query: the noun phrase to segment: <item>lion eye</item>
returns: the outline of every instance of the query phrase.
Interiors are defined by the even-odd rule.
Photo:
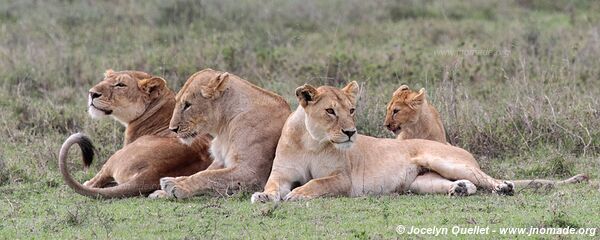
[[[350,114],[354,114],[355,110],[353,107],[351,110],[350,108]]]
[[[394,109],[393,112],[393,114],[397,114],[399,111],[399,109]]]
[[[116,87],[126,87],[126,85],[124,83],[120,82],[114,85]]]
[[[329,115],[330,114],[334,116],[336,115],[334,110],[331,108],[327,108],[326,111]]]
[[[187,101],[186,102],[185,100],[183,109],[184,111],[188,109],[189,109],[189,108],[191,105],[191,103]]]

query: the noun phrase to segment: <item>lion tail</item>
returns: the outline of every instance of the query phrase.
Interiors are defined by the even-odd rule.
[[[66,184],[76,192],[82,195],[93,198],[100,198],[104,199],[113,198],[120,198],[137,196],[144,194],[157,188],[158,184],[139,184],[128,182],[130,183],[121,184],[114,187],[104,188],[93,188],[82,184],[73,179],[67,168],[67,158],[70,147],[75,144],[78,144],[81,150],[84,164],[87,165],[91,164],[94,155],[95,149],[90,139],[82,133],[77,133],[70,136],[63,144],[60,150],[59,157],[59,169]]]
[[[513,182],[517,188],[536,188],[549,187],[553,187],[557,185],[574,184],[576,183],[587,182],[589,179],[588,175],[581,173],[567,179],[563,180],[550,180],[544,179],[522,180],[513,180]]]

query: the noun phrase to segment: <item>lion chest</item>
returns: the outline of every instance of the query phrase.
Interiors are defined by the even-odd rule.
[[[229,146],[228,144],[228,140],[223,138],[217,137],[215,137],[211,142],[210,151],[212,156],[214,160],[214,162],[220,163],[224,168],[230,167],[233,165],[233,161],[228,157],[230,154]]]

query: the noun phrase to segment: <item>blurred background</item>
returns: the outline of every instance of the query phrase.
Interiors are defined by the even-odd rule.
[[[188,77],[195,72],[208,67],[233,73],[255,84],[284,96],[295,109],[297,104],[292,90],[302,84],[341,86],[354,79],[363,86],[357,114],[359,132],[380,137],[393,137],[383,126],[386,104],[394,90],[404,83],[414,89],[425,88],[430,101],[440,112],[452,144],[465,148],[477,156],[484,170],[498,177],[561,177],[581,172],[598,176],[600,141],[600,1],[480,1],[341,0],[327,1],[296,0],[246,1],[229,0],[215,1],[117,1],[45,1],[23,0],[0,2],[0,185],[22,182],[40,182],[50,187],[62,185],[57,168],[57,156],[61,143],[72,133],[82,131],[90,135],[100,150],[98,167],[115,151],[121,147],[123,126],[110,119],[92,121],[86,113],[87,90],[101,80],[106,69],[143,71],[164,77],[173,91],[178,91]]]

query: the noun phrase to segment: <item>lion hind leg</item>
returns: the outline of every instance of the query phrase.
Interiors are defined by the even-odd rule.
[[[419,194],[447,194],[451,196],[466,196],[471,195],[475,193],[477,188],[473,183],[468,180],[462,180],[452,181],[445,178],[434,172],[429,172],[424,174],[417,177],[410,186],[410,191]]]
[[[417,176],[411,184],[409,188],[410,191],[419,194],[430,194],[447,193],[451,186],[453,182],[445,178],[434,172],[428,172],[424,174]]]
[[[477,186],[491,191],[500,195],[514,195],[514,182],[498,180],[486,174],[478,168],[467,164],[472,161],[455,159],[451,157],[447,158],[424,157],[416,160],[421,167],[429,168],[445,178],[453,180],[463,179],[468,180]]]
[[[102,188],[110,186],[113,181],[114,183],[114,179],[108,172],[105,168],[102,168],[93,178],[83,183],[84,186],[86,186],[94,188]]]

